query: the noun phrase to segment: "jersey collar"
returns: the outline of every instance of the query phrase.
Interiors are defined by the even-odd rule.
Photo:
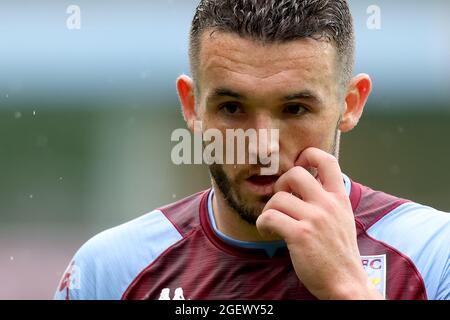
[[[254,242],[242,241],[234,239],[222,233],[217,227],[214,214],[212,202],[213,201],[214,193],[213,189],[211,189],[208,194],[206,201],[206,222],[213,236],[218,240],[226,244],[229,249],[239,249],[243,250],[247,252],[264,252],[267,257],[272,258],[276,254],[279,249],[285,249],[286,245],[285,241],[276,241]],[[351,181],[347,175],[343,175],[344,182],[347,195],[351,198],[352,189],[352,185]]]

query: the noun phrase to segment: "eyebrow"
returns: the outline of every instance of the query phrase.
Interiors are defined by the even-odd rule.
[[[217,99],[224,97],[229,97],[240,100],[245,100],[246,96],[228,88],[221,87],[216,89],[209,95],[207,100],[209,101]],[[299,92],[288,95],[282,98],[283,101],[304,100],[308,100],[319,104],[323,101],[315,94],[309,90],[304,90]]]
[[[300,92],[288,95],[283,98],[284,101],[301,100],[307,100],[315,102],[320,104],[322,102],[321,98],[309,90],[305,90]]]
[[[229,97],[241,100],[245,99],[245,96],[230,89],[226,88],[218,88],[214,90],[212,94],[209,95],[207,100],[214,100],[223,97]]]

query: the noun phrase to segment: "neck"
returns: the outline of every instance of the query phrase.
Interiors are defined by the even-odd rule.
[[[242,241],[253,242],[273,241],[280,240],[279,238],[263,238],[258,231],[255,225],[250,224],[242,219],[236,211],[229,206],[223,195],[214,182],[213,181],[214,196],[212,202],[215,220],[218,230],[227,236],[233,239]]]

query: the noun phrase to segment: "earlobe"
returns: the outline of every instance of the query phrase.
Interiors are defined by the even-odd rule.
[[[345,133],[350,131],[356,127],[362,115],[364,108],[372,89],[372,82],[369,75],[365,74],[360,74],[352,79],[349,86],[345,100],[346,107],[340,124],[340,130]]]
[[[197,119],[195,104],[194,85],[192,79],[186,75],[181,75],[177,80],[176,84],[179,97],[182,109],[183,115],[189,129],[192,131],[194,130],[194,123]]]

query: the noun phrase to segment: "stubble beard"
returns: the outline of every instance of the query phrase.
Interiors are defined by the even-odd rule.
[[[213,164],[208,167],[212,178],[227,204],[234,212],[236,212],[241,219],[249,224],[254,226],[265,205],[270,199],[270,197],[260,197],[257,202],[249,203],[242,199],[242,197],[238,190],[238,186],[235,185],[225,172],[223,165],[217,164]],[[340,139],[340,132],[338,129],[340,120],[336,129],[332,147],[330,149],[329,153],[333,155],[337,158],[339,158]]]

